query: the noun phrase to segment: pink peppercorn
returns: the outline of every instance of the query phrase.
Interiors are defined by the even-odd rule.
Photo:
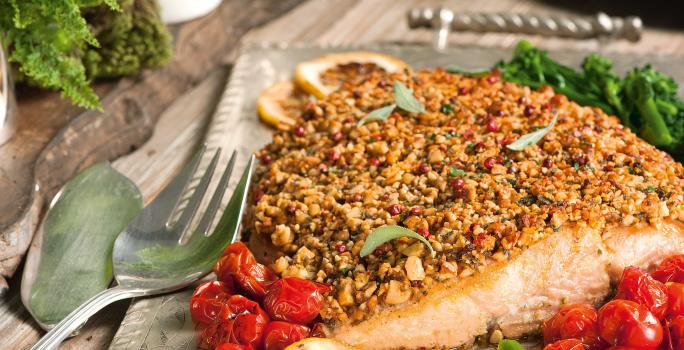
[[[401,214],[402,210],[401,206],[398,204],[391,204],[387,209],[390,215],[395,216]]]
[[[254,200],[255,202],[259,202],[262,197],[264,196],[264,192],[261,190],[256,190],[254,194]]]
[[[421,174],[426,174],[430,172],[431,171],[431,167],[427,164],[423,163],[418,167],[418,172]]]
[[[417,231],[418,234],[426,238],[430,236],[430,232],[428,228],[419,228]]]
[[[524,112],[523,112],[526,117],[531,117],[533,115],[534,111],[534,107],[530,105],[526,105],[524,109]]]
[[[412,207],[410,211],[412,215],[421,215],[423,211],[423,209],[421,207],[415,206],[413,207]]]
[[[294,134],[298,137],[303,137],[305,134],[305,130],[303,126],[296,126],[294,129]]]
[[[578,154],[573,157],[574,162],[576,162],[579,166],[583,166],[587,164],[588,162],[588,158],[586,154]]]
[[[495,132],[499,130],[499,126],[498,125],[494,119],[491,119],[487,122],[486,127],[489,132]]]
[[[272,161],[272,157],[270,155],[266,154],[261,157],[261,162],[265,165],[270,164]]]
[[[469,94],[469,89],[465,88],[466,87],[461,87],[460,89],[459,87],[458,94],[461,96]]]
[[[331,137],[334,142],[339,142],[343,137],[343,136],[342,132],[338,132],[340,131],[336,132]]]
[[[347,246],[345,244],[337,242],[335,246],[336,250],[340,253],[343,253],[347,251]]]
[[[369,164],[372,166],[376,166],[380,165],[380,160],[376,158],[373,158],[369,159]]]
[[[484,163],[483,161],[483,166],[487,169],[492,169],[493,167],[497,162],[496,158],[492,157],[488,157],[490,158],[485,159]]]
[[[392,246],[386,243],[385,243],[376,248],[373,253],[376,257],[379,257],[384,255],[388,253],[392,248]]]
[[[288,206],[287,205],[286,210],[287,214],[292,215],[294,215],[296,211],[296,207],[292,205]]]
[[[547,159],[544,159],[543,164],[542,164],[544,168],[552,168],[554,164],[554,163],[553,159],[549,158],[545,158]]]
[[[485,143],[481,141],[475,144],[474,147],[475,152],[480,152],[484,150],[485,148]]]
[[[451,181],[451,186],[456,189],[464,188],[463,187],[465,183],[465,182],[462,177],[457,177]]]
[[[339,152],[332,150],[329,154],[329,159],[332,161],[338,161],[340,159],[340,155]]]
[[[492,84],[497,82],[499,81],[499,77],[495,75],[488,75],[486,79],[488,83]]]

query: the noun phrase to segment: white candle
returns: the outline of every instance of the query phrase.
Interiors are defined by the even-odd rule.
[[[159,0],[161,8],[161,16],[163,21],[168,24],[172,24],[187,21],[205,15],[214,9],[220,4],[221,0]]]

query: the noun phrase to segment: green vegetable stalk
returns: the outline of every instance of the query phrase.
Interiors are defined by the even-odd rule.
[[[680,160],[684,160],[684,102],[677,94],[678,86],[672,78],[654,70],[650,65],[634,69],[621,78],[614,74],[611,60],[596,54],[588,55],[583,62],[581,71],[575,70],[550,59],[546,52],[535,47],[527,41],[521,41],[517,46],[511,60],[499,62],[497,66],[502,72],[503,79],[536,88],[546,85],[552,86],[556,92],[562,93],[579,104],[597,107],[609,114],[618,115],[624,124],[650,143],[668,152]]]
[[[171,39],[160,18],[156,0],[71,0],[53,1],[31,0],[0,0],[0,40],[9,50],[9,61],[17,63],[21,78],[47,88],[59,90],[63,97],[69,98],[77,105],[89,108],[102,108],[99,99],[89,85],[92,80],[102,77],[114,77],[136,73],[143,69],[158,67],[168,62],[171,55]]]

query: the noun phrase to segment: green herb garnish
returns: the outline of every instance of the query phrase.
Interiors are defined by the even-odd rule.
[[[369,113],[357,123],[357,126],[361,126],[369,122],[374,121],[386,121],[388,117],[389,117],[396,107],[395,103],[387,106],[385,106],[374,110]]]
[[[651,185],[649,186],[647,186],[644,190],[644,192],[649,193],[654,192],[656,189],[656,187]]]
[[[535,144],[545,136],[553,127],[557,119],[557,112],[555,112],[552,120],[547,126],[543,128],[524,135],[519,138],[507,146],[508,149],[516,151],[520,151],[530,146]]]
[[[503,339],[498,343],[497,350],[525,350],[523,346],[518,342],[514,340],[510,339]]]
[[[491,71],[488,69],[479,68],[473,69],[468,69],[457,66],[452,64],[445,67],[445,71],[454,74],[460,74],[475,77],[482,77],[488,75]]]
[[[418,240],[425,244],[434,256],[434,251],[431,245],[427,239],[413,231],[403,227],[393,225],[391,226],[384,226],[376,229],[368,235],[360,252],[360,256],[363,257],[367,256],[372,253],[377,248],[381,245],[396,238],[405,237],[413,238]]]
[[[451,166],[449,170],[449,176],[453,177],[460,176],[462,177],[467,175],[467,173],[465,171],[454,166]]]
[[[372,121],[386,121],[387,119],[392,113],[396,107],[408,112],[415,113],[422,113],[426,112],[424,107],[414,96],[412,91],[399,81],[394,81],[394,93],[395,103],[373,110],[358,122],[356,126],[360,126]]]
[[[444,114],[451,114],[453,111],[453,106],[447,102],[440,107],[440,112]]]
[[[401,82],[399,81],[395,81],[393,86],[396,105],[403,110],[408,112],[415,113],[425,113],[426,111],[424,107],[414,96],[412,91]]]

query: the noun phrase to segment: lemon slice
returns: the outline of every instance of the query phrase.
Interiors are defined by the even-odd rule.
[[[354,350],[354,348],[341,343],[335,340],[326,338],[307,338],[292,344],[286,347],[285,350]]]
[[[382,70],[389,73],[398,72],[409,67],[406,63],[392,56],[370,52],[347,52],[343,53],[331,54],[322,56],[316,59],[298,64],[295,69],[295,82],[303,89],[318,98],[322,98],[339,89],[343,81],[366,74],[374,70]]]
[[[278,128],[288,128],[296,124],[296,117],[304,108],[309,99],[308,94],[298,89],[292,81],[284,81],[275,84],[262,91],[257,100],[257,111],[260,118],[263,122]]]

